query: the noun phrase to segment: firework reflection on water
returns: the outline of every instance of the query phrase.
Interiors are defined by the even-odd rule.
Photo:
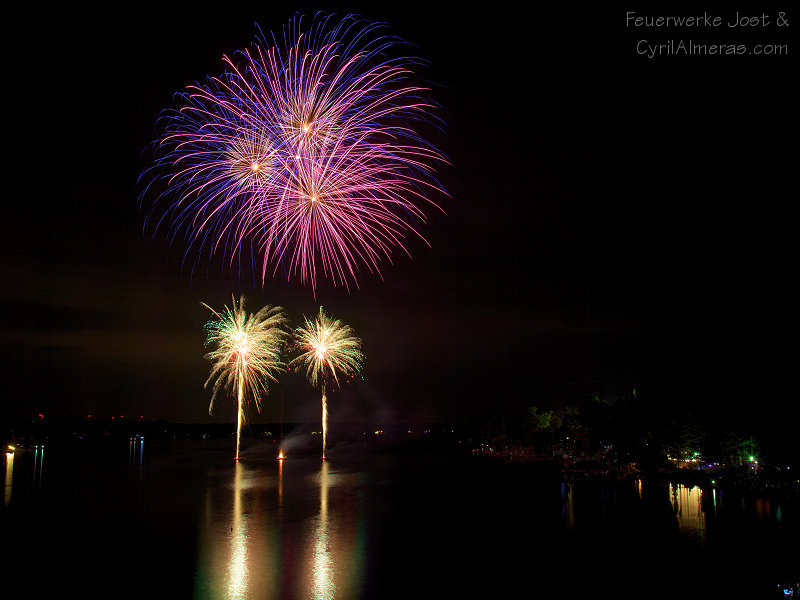
[[[359,532],[358,512],[350,495],[358,480],[358,475],[339,473],[330,461],[316,462],[310,459],[296,459],[288,461],[236,461],[230,469],[214,474],[214,482],[206,491],[199,537],[198,569],[195,580],[195,597],[258,598],[269,600],[287,597],[322,599],[358,596],[364,575],[364,537]]]

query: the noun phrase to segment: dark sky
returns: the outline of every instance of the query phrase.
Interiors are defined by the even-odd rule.
[[[435,98],[446,109],[447,133],[435,141],[454,164],[441,175],[452,196],[424,230],[431,247],[412,242],[412,260],[400,255],[378,278],[364,273],[358,291],[322,286],[315,298],[295,281],[268,280],[264,287],[239,280],[219,264],[181,269],[182,247],[143,234],[135,184],[157,115],[184,86],[221,70],[220,56],[248,46],[260,27],[277,31],[303,6],[274,8],[264,2],[190,13],[142,8],[114,16],[66,8],[9,19],[5,38],[4,125],[6,152],[0,271],[5,376],[0,409],[5,415],[123,414],[190,422],[208,421],[202,326],[209,314],[200,301],[219,307],[243,291],[254,308],[266,303],[283,305],[296,323],[320,304],[357,329],[367,357],[363,380],[331,400],[335,419],[474,420],[514,406],[571,404],[596,392],[610,401],[635,387],[654,398],[779,411],[792,394],[794,316],[796,167],[796,59],[792,56],[644,56],[640,40],[727,43],[789,43],[789,29],[770,24],[747,29],[626,28],[626,10],[645,15],[690,13],[649,11],[645,2],[621,8],[454,8],[324,7],[387,21],[430,62]],[[294,375],[267,400],[263,419],[278,419],[281,396],[288,420],[317,418],[318,394]],[[214,420],[232,420],[232,408],[222,401]],[[726,21],[736,12],[716,12]]]

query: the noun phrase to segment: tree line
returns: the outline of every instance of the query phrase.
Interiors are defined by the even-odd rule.
[[[558,453],[578,459],[597,460],[619,465],[633,462],[644,468],[655,468],[668,465],[713,464],[729,465],[755,461],[760,463],[776,465],[800,465],[800,453],[796,439],[800,424],[796,410],[792,408],[779,414],[771,414],[756,403],[750,410],[744,412],[718,405],[703,405],[693,406],[649,393],[642,394],[633,390],[612,402],[594,395],[579,403],[555,408],[527,404],[516,410],[499,413],[482,427],[480,441],[500,450],[524,445],[543,458]]]

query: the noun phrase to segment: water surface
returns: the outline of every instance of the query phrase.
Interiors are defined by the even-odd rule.
[[[357,448],[334,448],[326,462],[311,454],[276,461],[271,446],[251,448],[237,464],[228,446],[194,441],[151,443],[134,440],[97,449],[51,448],[6,457],[2,528],[4,552],[2,589],[40,598],[76,591],[81,597],[317,599],[384,598],[574,598],[613,593],[614,597],[651,598],[686,594],[727,598],[777,597],[778,585],[797,577],[798,503],[790,498],[743,495],[720,490],[643,481],[569,483],[537,466],[495,463],[456,453],[412,451],[366,452]]]

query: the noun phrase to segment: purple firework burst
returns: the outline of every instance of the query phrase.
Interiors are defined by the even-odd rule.
[[[171,241],[182,234],[187,242],[185,259],[192,250],[225,256],[232,266],[253,263],[263,285],[267,276],[297,277],[314,290],[320,275],[349,288],[362,269],[380,274],[380,265],[397,247],[408,253],[405,240],[409,234],[420,237],[426,207],[438,207],[436,198],[446,194],[436,178],[436,170],[447,161],[423,136],[420,130],[439,123],[437,107],[425,98],[430,89],[415,83],[418,60],[397,53],[404,42],[384,33],[386,25],[366,22],[358,18],[318,15],[305,27],[304,19],[298,16],[284,28],[281,43],[273,36],[271,45],[262,34],[249,48],[224,59],[225,71],[179,93],[180,108],[165,112],[159,120],[159,136],[154,146],[154,164],[143,173],[141,202],[147,206],[147,224],[155,230],[167,229]]]

